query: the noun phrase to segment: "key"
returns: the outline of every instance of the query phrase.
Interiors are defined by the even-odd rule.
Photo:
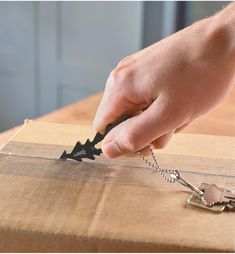
[[[232,202],[235,202],[235,193],[231,191],[227,190],[226,191],[224,194],[224,197],[229,199],[231,203]]]
[[[232,192],[217,186],[215,184],[211,184],[206,187],[202,196],[202,200],[205,205],[210,207],[216,204],[227,204],[231,202],[235,201],[235,194],[232,193]]]
[[[191,194],[187,201],[188,204],[200,208],[211,211],[212,212],[216,213],[220,213],[224,211],[226,209],[230,210],[234,210],[235,208],[235,202],[233,203],[234,202],[220,204],[216,204],[212,206],[206,206],[202,200],[202,196],[199,193],[195,192]],[[208,188],[210,185],[211,184],[203,183],[199,185],[198,189],[204,192],[206,188]]]
[[[225,205],[227,204],[220,204],[209,207],[204,204],[202,200],[202,196],[196,192],[195,192],[191,194],[187,201],[188,204],[194,206],[207,210],[208,210],[215,213],[220,213],[224,211],[227,206]],[[199,185],[198,189],[202,191],[202,192],[210,185],[206,183],[203,183]],[[230,209],[232,208],[230,207],[229,207]]]

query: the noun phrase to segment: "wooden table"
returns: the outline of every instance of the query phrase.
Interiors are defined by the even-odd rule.
[[[235,86],[221,104],[213,110],[207,114],[200,118],[196,120],[183,130],[183,132],[190,133],[194,133],[214,135],[231,136],[235,136]],[[95,95],[52,112],[36,119],[36,121],[53,122],[59,123],[80,124],[84,124],[91,125],[97,108],[102,97],[102,93],[100,93]],[[0,146],[4,144],[17,130],[19,126],[4,132],[0,134]]]

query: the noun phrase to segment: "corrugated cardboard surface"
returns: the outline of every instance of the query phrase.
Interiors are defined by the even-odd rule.
[[[225,212],[221,214],[215,214],[187,205],[186,200],[191,192],[177,184],[168,184],[163,181],[158,174],[153,174],[138,157],[126,158],[111,160],[100,158],[94,162],[79,163],[70,161],[61,161],[51,158],[58,158],[65,148],[70,149],[78,139],[84,141],[88,136],[93,137],[90,127],[29,122],[24,127],[7,145],[0,156],[0,251],[21,251],[92,252],[139,251],[170,252],[223,251],[235,252],[235,212]],[[215,183],[227,187],[235,187],[235,138],[184,134],[179,134],[174,138],[169,147],[158,154],[160,164],[167,168],[173,168],[182,169],[183,177],[196,184],[203,182]]]

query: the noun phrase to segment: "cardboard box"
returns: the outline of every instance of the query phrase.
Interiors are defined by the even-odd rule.
[[[177,183],[173,184],[166,183],[157,173],[153,174],[143,161],[137,157],[108,160],[102,157],[96,160],[80,163],[72,161],[61,161],[57,159],[62,153],[65,148],[70,150],[78,139],[84,142],[87,137],[94,137],[90,127],[42,123],[30,121],[19,132],[3,149],[0,156],[0,251],[9,252],[218,252],[235,252],[235,212],[225,212],[217,214],[187,205],[187,200],[191,192]],[[186,179],[197,185],[203,182],[214,183],[228,188],[235,187],[235,138],[229,137],[216,137],[203,135],[177,134],[166,150],[156,151],[159,162],[163,167],[178,169]]]

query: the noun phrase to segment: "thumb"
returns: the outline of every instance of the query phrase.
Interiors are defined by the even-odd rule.
[[[174,117],[170,117],[169,113],[166,107],[164,107],[161,103],[157,98],[149,108],[138,115],[132,117],[123,122],[110,131],[106,136],[102,143],[102,150],[105,156],[112,158],[131,153],[136,152],[144,148],[148,144],[154,140],[175,128],[177,122],[174,114]]]

